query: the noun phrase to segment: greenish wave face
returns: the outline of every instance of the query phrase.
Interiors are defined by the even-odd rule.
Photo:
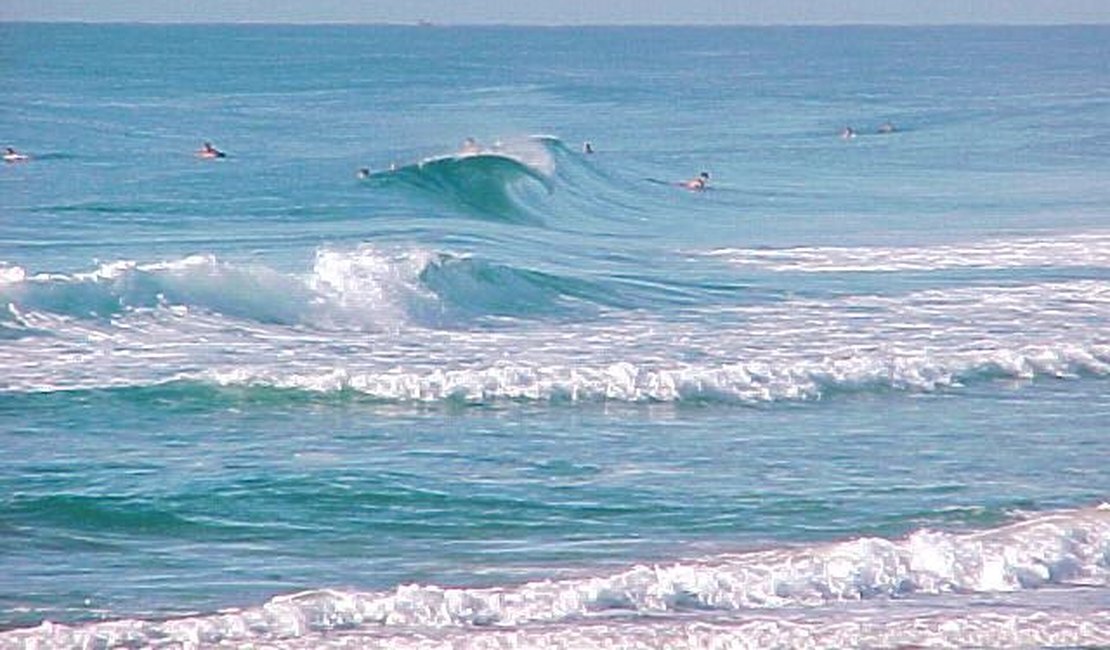
[[[434,158],[408,165],[392,171],[380,172],[372,179],[374,185],[380,188],[400,186],[430,199],[449,210],[485,219],[536,225],[544,224],[543,204],[539,201],[529,202],[529,189],[533,194],[538,189],[551,191],[553,182],[542,170],[534,168],[510,154],[489,152]]]

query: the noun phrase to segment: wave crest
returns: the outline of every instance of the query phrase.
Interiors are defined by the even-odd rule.
[[[410,188],[443,204],[461,209],[478,217],[511,222],[543,223],[542,211],[533,208],[527,197],[530,190],[538,188],[547,194],[554,188],[555,159],[547,148],[547,141],[543,139],[523,139],[479,151],[431,157],[415,163],[376,173],[370,176],[371,183],[377,186],[398,184]]]
[[[831,359],[781,366],[763,362],[739,363],[716,367],[655,367],[624,362],[598,366],[533,366],[502,364],[490,367],[452,370],[435,369],[424,372],[395,368],[385,372],[362,372],[341,367],[307,372],[278,372],[241,368],[206,372],[194,378],[224,386],[247,386],[326,393],[352,392],[376,400],[391,402],[423,402],[454,401],[478,404],[502,400],[592,402],[720,402],[753,403],[815,400],[837,393],[888,390],[930,391],[961,386],[970,381],[1009,378],[1064,377],[1085,374],[1100,376],[1110,375],[1110,346],[1037,347],[969,353],[951,359],[909,358],[869,358]]]
[[[295,279],[261,266],[237,265],[222,262],[210,255],[195,255],[174,261],[143,264],[132,261],[119,261],[101,264],[95,271],[70,275],[7,273],[9,281],[0,285],[0,301],[6,301],[21,312],[32,310],[78,317],[108,317],[132,310],[176,305],[198,307],[226,315],[273,323],[294,323],[298,321],[297,304],[307,299],[307,290]]]
[[[31,275],[19,266],[0,267],[0,305],[7,304],[7,317],[0,316],[0,324],[14,332],[35,319],[26,317],[30,312],[80,319],[110,319],[142,310],[165,309],[211,313],[255,323],[311,327],[324,330],[382,330],[410,323],[434,327],[451,327],[486,316],[538,317],[557,314],[569,306],[567,299],[603,300],[603,293],[588,284],[532,270],[491,263],[480,259],[415,248],[390,249],[365,244],[353,249],[318,249],[311,270],[305,274],[285,273],[263,266],[222,261],[211,255],[196,255],[174,261],[151,263],[124,261],[105,263],[88,273]]]
[[[449,641],[572,639],[593,643],[632,638],[648,629],[656,638],[691,632],[690,620],[663,616],[699,611],[698,626],[708,626],[714,641],[742,632],[760,632],[747,643],[781,645],[806,637],[824,646],[846,640],[882,639],[881,645],[903,645],[931,640],[980,638],[1007,646],[1006,640],[1053,639],[1080,646],[1110,641],[1110,619],[1102,612],[1076,612],[1077,589],[1110,587],[1110,505],[1092,508],[1044,513],[1007,526],[965,535],[922,529],[901,540],[866,538],[830,544],[726,555],[668,565],[638,565],[620,573],[486,588],[454,588],[406,584],[385,592],[311,591],[278,597],[260,607],[165,621],[126,620],[71,627],[52,624],[0,634],[0,641],[74,645],[217,644],[274,641],[327,645],[334,641],[371,640],[392,646],[413,643],[413,630]],[[832,604],[877,600],[890,602],[885,607],[858,608],[850,625],[842,617],[822,619],[822,610]],[[1028,594],[1022,607],[985,605],[982,594]],[[946,608],[921,608],[946,593],[955,599],[979,594],[974,613],[963,599]],[[1062,597],[1070,606],[1062,618],[1052,611],[1050,587],[1071,587]],[[1020,618],[1021,634],[1012,624]]]

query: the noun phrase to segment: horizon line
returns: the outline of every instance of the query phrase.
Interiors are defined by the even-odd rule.
[[[69,19],[39,19],[11,20],[0,18],[0,24],[80,25],[193,26],[343,26],[435,28],[510,27],[566,29],[564,28],[653,27],[712,28],[717,27],[881,27],[902,28],[925,27],[1101,27],[1110,26],[1110,20],[1103,22],[1025,22],[965,21],[954,22],[932,21],[904,22],[868,21],[735,22],[579,22],[557,23],[527,22],[439,22],[417,19],[408,21],[314,20],[281,21],[267,20],[167,20]]]

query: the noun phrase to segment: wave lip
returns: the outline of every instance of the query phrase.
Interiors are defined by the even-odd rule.
[[[1110,232],[1093,232],[1042,238],[1021,238],[990,240],[979,243],[912,248],[852,247],[806,247],[779,249],[756,249],[726,248],[709,251],[708,256],[723,258],[732,265],[781,272],[801,272],[810,273],[927,271],[947,269],[1004,269],[1034,267],[1082,267],[1103,268],[1110,267]]]
[[[400,647],[428,635],[458,642],[515,639],[531,643],[577,639],[592,647],[613,639],[666,638],[694,634],[709,640],[747,637],[774,646],[809,639],[822,646],[850,641],[896,645],[931,642],[998,645],[1047,640],[1073,645],[1093,645],[1110,641],[1110,615],[1099,609],[1100,596],[1110,585],[1110,505],[1044,513],[998,528],[962,535],[922,529],[902,539],[864,538],[836,543],[725,555],[669,565],[642,565],[614,574],[479,589],[408,585],[384,592],[311,591],[278,597],[259,607],[164,621],[124,620],[73,627],[52,624],[0,634],[0,644],[90,645],[216,644],[282,641],[283,645],[322,643],[360,636]],[[1094,593],[1095,611],[1085,612],[1075,596]],[[984,604],[985,594],[1010,594],[999,607]],[[976,606],[969,610],[966,598],[976,596]],[[877,607],[863,606],[871,601],[885,603]]]
[[[548,148],[549,142],[541,137],[499,143],[492,148],[430,157],[414,163],[371,174],[368,180],[375,185],[399,184],[445,204],[482,218],[512,222],[538,224],[544,221],[542,210],[535,207],[529,197],[529,189],[539,188],[546,194],[554,190],[555,159]]]

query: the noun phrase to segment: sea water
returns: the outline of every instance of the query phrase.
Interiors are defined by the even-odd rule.
[[[0,171],[0,647],[505,647],[1070,646],[1110,644],[1110,200],[1110,28],[596,28],[70,25],[0,24],[1,142],[31,156]],[[205,140],[228,154],[214,161],[194,155]],[[704,170],[711,176],[704,192],[680,187]]]

